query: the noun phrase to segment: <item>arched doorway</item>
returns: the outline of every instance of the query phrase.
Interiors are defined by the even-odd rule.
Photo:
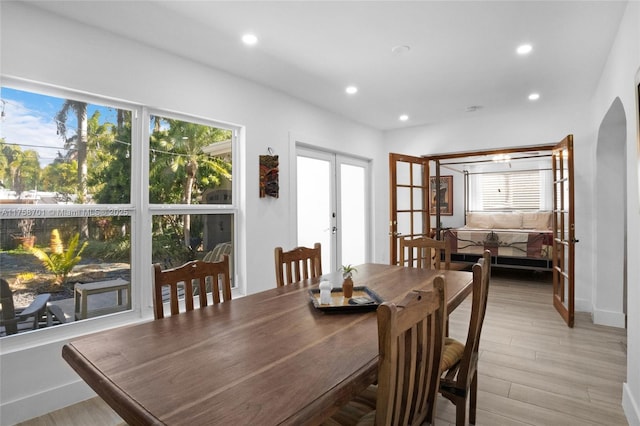
[[[620,99],[616,97],[604,118],[599,128],[596,152],[595,210],[596,214],[596,277],[593,302],[594,308],[593,319],[596,324],[604,324],[625,327],[626,305],[626,265],[627,261],[626,250],[626,212],[627,208],[626,195],[626,117],[623,105]]]

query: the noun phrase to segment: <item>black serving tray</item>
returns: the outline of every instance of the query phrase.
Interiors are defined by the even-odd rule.
[[[320,290],[317,288],[309,290],[311,301],[315,308],[324,312],[331,313],[346,313],[365,312],[375,310],[383,302],[382,298],[366,286],[355,286],[353,289],[353,294],[351,298],[344,298],[343,292],[341,288],[335,288],[331,290],[332,304],[320,304]],[[366,298],[371,302],[365,303],[355,303],[361,298]]]

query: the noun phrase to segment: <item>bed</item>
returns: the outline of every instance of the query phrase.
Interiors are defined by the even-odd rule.
[[[492,257],[492,266],[539,270],[552,270],[552,245],[553,241],[552,220],[552,213],[548,211],[538,211],[534,212],[466,212],[466,226],[459,228],[444,229],[443,234],[451,249],[451,262],[474,263],[482,256],[483,250],[490,250]]]

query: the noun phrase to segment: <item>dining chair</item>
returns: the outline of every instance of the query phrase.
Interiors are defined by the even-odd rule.
[[[4,334],[7,335],[15,334],[23,330],[31,330],[39,328],[41,319],[45,318],[47,313],[47,306],[52,294],[46,293],[37,295],[25,309],[15,308],[13,298],[13,293],[6,279],[0,278],[0,313],[0,326],[4,328]]]
[[[282,247],[276,247],[274,251],[275,259],[276,283],[278,287],[305,279],[318,277],[322,275],[321,252],[321,243],[315,243],[313,248],[303,247],[297,247],[289,251],[283,251]]]
[[[428,269],[444,269],[448,270],[451,269],[451,252],[449,244],[444,240],[438,240],[427,237],[421,237],[410,239],[405,237],[400,239],[400,265],[404,266]],[[442,260],[444,260],[444,268],[442,268]]]
[[[445,346],[441,366],[442,377],[441,377],[439,392],[456,406],[456,426],[465,425],[467,398],[469,402],[469,424],[475,424],[476,418],[478,350],[481,332],[486,310],[491,269],[490,258],[490,251],[486,250],[483,255],[472,268],[473,278],[473,290],[470,322],[465,345],[449,336],[445,340]]]
[[[164,288],[168,286],[168,295],[170,303],[170,315],[179,315],[179,296],[178,287],[184,287],[185,311],[194,310],[194,300],[197,296],[199,300],[199,307],[203,308],[209,304],[208,295],[208,288],[212,292],[213,305],[231,299],[231,291],[229,267],[229,255],[223,255],[220,262],[206,262],[199,260],[191,261],[177,267],[163,270],[160,264],[154,264],[154,295],[153,302],[155,319],[164,318]],[[222,291],[222,301],[220,296]]]
[[[326,426],[343,425],[394,425],[398,424],[413,425],[432,424],[435,417],[435,405],[440,377],[439,369],[444,343],[444,326],[446,319],[446,306],[445,283],[443,276],[437,276],[434,280],[434,288],[428,291],[416,290],[409,293],[401,303],[395,304],[391,302],[383,302],[377,310],[379,355],[378,368],[378,384],[369,386],[366,390],[340,409],[328,420],[322,423]]]

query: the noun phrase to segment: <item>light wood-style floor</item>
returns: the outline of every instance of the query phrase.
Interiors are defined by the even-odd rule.
[[[551,305],[551,292],[550,275],[525,271],[516,273],[512,271],[493,269],[488,306],[481,341],[477,425],[541,425],[548,426],[563,425],[628,425],[621,406],[622,384],[626,376],[626,330],[593,325],[589,316],[583,313],[576,314],[575,328],[569,330]],[[83,426],[87,425],[100,426],[124,425],[123,421],[99,398],[89,400],[19,424],[23,426]],[[450,335],[464,341],[470,312],[469,299],[450,315]],[[448,401],[440,397],[438,402],[436,426],[455,425],[455,407]]]

